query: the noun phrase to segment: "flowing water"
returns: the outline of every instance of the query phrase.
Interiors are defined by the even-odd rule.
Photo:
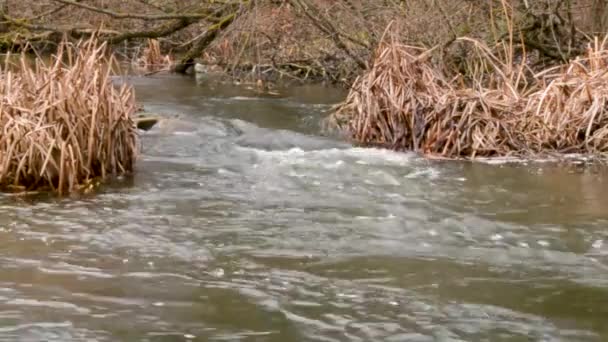
[[[295,87],[283,90],[280,97],[259,96],[246,89],[179,77],[133,78],[139,100],[149,109],[172,118],[142,136],[142,155],[136,175],[93,196],[76,199],[41,199],[30,201],[0,196],[0,341],[570,341],[608,341],[608,177],[605,170],[554,166],[549,164],[489,164],[429,161],[413,155],[356,147],[320,136],[319,120],[330,105],[342,99],[342,92],[318,87]]]

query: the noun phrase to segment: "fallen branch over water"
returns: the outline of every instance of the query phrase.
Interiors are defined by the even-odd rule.
[[[93,184],[96,180],[133,172],[136,154],[136,128],[132,118],[136,109],[133,90],[129,86],[114,87],[110,79],[111,65],[115,62],[113,56],[107,57],[105,44],[98,44],[95,37],[72,46],[65,41],[60,44],[57,53],[47,65],[37,58],[33,66],[23,55],[18,66],[5,65],[0,77],[0,190],[33,190],[48,188],[60,194],[72,192]]]

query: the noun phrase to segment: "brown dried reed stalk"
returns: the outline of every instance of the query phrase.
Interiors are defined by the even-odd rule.
[[[146,73],[154,73],[158,72],[171,70],[175,62],[171,56],[162,54],[159,41],[155,39],[148,39],[148,45],[134,62],[133,64],[138,71],[142,71]]]
[[[460,39],[472,44],[479,57],[479,71],[470,85],[458,80],[448,80],[429,59],[430,52],[401,44],[390,38],[382,41],[377,50],[371,68],[355,82],[347,98],[331,116],[331,123],[360,145],[377,146],[399,150],[413,150],[427,155],[448,158],[465,158],[505,156],[531,157],[549,153],[574,153],[597,155],[608,152],[608,56],[607,38],[600,43],[597,39],[588,48],[587,55],[560,67],[546,70],[526,78],[525,57],[520,65],[514,65],[512,47],[506,44],[502,59],[482,42],[466,38]]]
[[[37,190],[47,188],[61,195],[79,190],[84,185],[90,184],[95,179],[105,179],[109,176],[126,174],[133,171],[137,149],[136,127],[132,119],[136,106],[132,88],[125,85],[118,88],[113,85],[110,77],[111,67],[115,61],[113,56],[106,53],[106,47],[93,37],[73,45],[65,41],[60,44],[56,53],[47,65],[39,57],[32,63],[22,54],[17,66],[6,63],[0,77],[0,190]]]

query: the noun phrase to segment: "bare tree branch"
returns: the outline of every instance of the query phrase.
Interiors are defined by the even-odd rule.
[[[351,49],[342,41],[341,36],[337,29],[325,18],[319,12],[316,7],[305,0],[287,0],[295,7],[299,7],[310,20],[312,24],[318,28],[322,32],[331,38],[335,45],[353,59],[360,68],[365,69],[367,68],[366,64],[361,58],[351,51]]]
[[[58,12],[66,8],[68,6],[66,5],[60,5],[60,6],[32,17],[26,19],[22,19],[22,20],[31,21],[40,19],[44,17],[49,16]]]
[[[174,67],[174,71],[178,73],[186,73],[188,69],[194,65],[194,59],[200,56],[203,50],[211,44],[220,32],[229,26],[235,19],[237,15],[235,12],[226,16],[216,24],[213,25],[206,30],[205,34],[198,39],[178,64]]]
[[[104,34],[117,34],[117,31],[107,30],[94,30],[90,28],[84,27],[72,27],[66,28],[37,24],[28,24],[26,20],[13,18],[7,15],[3,15],[2,19],[3,19],[10,24],[18,27],[22,27],[32,31],[46,31],[58,33],[69,33],[74,36],[77,36],[91,33],[94,31]]]
[[[161,14],[144,14],[124,13],[120,13],[108,10],[83,3],[78,2],[71,0],[52,0],[67,5],[69,5],[82,8],[91,11],[104,14],[117,19],[135,19],[155,21],[160,20],[190,19],[203,19],[209,16],[210,12],[209,10],[200,10],[196,13],[191,14],[185,13]]]
[[[117,44],[127,40],[139,38],[157,38],[164,37],[183,29],[197,22],[199,20],[191,19],[181,19],[170,23],[161,25],[153,28],[149,30],[139,31],[133,31],[121,33],[115,36],[113,36],[107,39],[108,43],[113,44]]]
[[[147,19],[154,18],[163,22],[158,25],[149,29],[123,32],[108,30],[102,30],[91,28],[84,26],[67,26],[65,27],[31,23],[32,20],[13,18],[4,13],[2,19],[11,25],[24,28],[33,31],[49,33],[53,33],[61,35],[66,34],[77,38],[97,32],[101,34],[100,38],[105,40],[111,44],[117,44],[127,40],[139,38],[158,38],[170,35],[204,19],[222,27],[224,19],[221,14],[239,2],[231,1],[227,4],[221,5],[221,8],[209,8],[204,10],[199,9],[199,13],[195,15],[184,14],[182,15],[173,15],[147,17]],[[67,6],[75,4],[80,5],[84,5],[71,0],[52,0],[60,3],[59,7],[45,13],[53,13]],[[125,15],[118,18],[142,19],[141,15]],[[177,18],[167,22],[163,21],[174,16]],[[88,10],[90,6],[86,4],[84,8]],[[106,13],[111,11],[102,10]],[[200,13],[202,10],[205,14]]]

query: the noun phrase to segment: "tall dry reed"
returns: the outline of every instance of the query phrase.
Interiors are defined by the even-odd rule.
[[[171,56],[162,54],[159,41],[155,39],[148,39],[148,43],[147,47],[143,49],[141,53],[132,63],[137,71],[141,71],[147,73],[153,73],[171,70],[175,62]]]
[[[0,190],[35,190],[46,188],[64,194],[75,191],[95,179],[126,174],[133,171],[137,148],[136,128],[132,117],[136,108],[133,89],[125,85],[118,88],[111,83],[111,66],[115,61],[113,55],[108,55],[105,44],[99,44],[95,38],[72,45],[65,41],[61,43],[56,54],[46,63],[38,57],[32,64],[26,56],[21,56],[18,66],[6,63],[0,75]]]
[[[542,71],[526,78],[525,57],[520,64],[513,63],[513,49],[506,44],[503,54],[498,54],[479,41],[465,38],[459,39],[472,45],[479,57],[473,68],[479,71],[471,82],[464,82],[458,78],[449,80],[441,73],[442,68],[432,63],[429,57],[432,52],[401,44],[390,38],[382,41],[377,50],[371,68],[355,82],[345,102],[341,104],[331,118],[332,123],[340,128],[356,143],[369,146],[379,146],[400,150],[414,150],[424,154],[452,158],[466,158],[504,156],[534,156],[547,153],[578,153],[596,155],[608,152],[608,51],[607,40],[590,43],[586,56],[582,56],[565,65]]]

